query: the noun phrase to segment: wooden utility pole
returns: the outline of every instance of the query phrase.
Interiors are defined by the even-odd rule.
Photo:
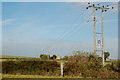
[[[49,57],[50,53],[49,55],[50,51],[50,47],[48,47],[48,59],[49,61]]]
[[[90,3],[87,3],[91,6],[86,7],[86,9],[91,8],[95,9],[94,10],[94,54],[96,57],[96,51],[98,51],[102,52],[102,57],[103,61],[102,59],[103,65],[104,67],[104,21],[103,23],[104,12],[105,12],[109,9],[111,8],[107,8],[110,6],[108,4],[105,9],[105,6],[100,6],[100,4],[94,5],[96,4],[91,5]],[[96,17],[95,12],[96,11],[99,9],[102,10],[102,33],[97,32],[97,34],[102,34],[102,50],[97,50],[96,47],[96,19],[95,15]],[[99,45],[101,41],[99,39],[98,41]],[[112,8],[113,10],[113,7]]]
[[[96,9],[94,7],[94,54],[96,57],[96,19],[95,14],[96,16],[95,11]]]
[[[103,67],[104,65],[104,58],[105,60],[104,55],[104,26],[103,22],[104,12],[102,7],[102,51],[103,63]]]
[[[48,51],[48,61],[49,59],[49,49]]]

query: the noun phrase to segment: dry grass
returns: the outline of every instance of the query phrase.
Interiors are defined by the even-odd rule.
[[[84,78],[82,77],[71,77],[63,76],[65,77],[59,76],[58,77],[52,76],[46,76],[34,75],[16,75],[6,74],[2,74],[2,78]]]

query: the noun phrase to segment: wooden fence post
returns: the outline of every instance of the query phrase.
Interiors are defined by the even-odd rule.
[[[61,63],[61,76],[63,76],[63,63]]]

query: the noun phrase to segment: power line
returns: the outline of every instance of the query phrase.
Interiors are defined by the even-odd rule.
[[[73,29],[74,26],[73,26],[78,19],[80,19],[82,13],[83,15],[85,12],[84,10],[72,23],[70,26],[68,26],[67,30],[64,31],[57,39],[57,40],[61,40],[62,37],[64,37],[64,35],[68,33],[71,29]]]
[[[64,37],[65,37],[66,38],[71,36],[71,35],[81,29],[82,28],[84,28],[84,26],[80,27],[76,27],[84,24],[85,24],[85,23],[89,17],[93,12],[93,10],[91,13],[86,16],[86,18],[81,21],[78,25],[74,26],[74,29],[71,29],[69,33],[67,35],[69,36],[65,36],[67,37],[64,36],[62,39],[64,39]],[[77,31],[76,31],[76,30],[77,30]]]
[[[76,29],[72,29],[74,30],[70,32],[72,33],[68,35],[71,36],[72,36],[72,34],[76,34],[74,33],[78,32],[84,28],[86,27],[84,25],[88,18],[89,19],[91,17],[86,17],[79,25],[76,26],[80,26],[81,24],[81,27],[76,27]],[[88,15],[89,16],[93,13],[93,11]],[[76,35],[74,35],[74,36],[75,36]]]
[[[91,15],[91,13],[93,13],[92,11],[91,13],[88,14],[88,15],[85,17],[85,20],[83,19],[78,25],[71,27],[70,28],[68,32],[66,32],[66,34],[63,35],[60,40],[63,40],[65,36],[69,34],[70,37],[70,34],[69,33],[71,33],[75,31],[75,28],[77,28],[77,26],[79,26],[80,24],[83,24],[83,22],[85,22],[87,18],[88,19],[88,18]],[[73,30],[74,30],[74,31]]]

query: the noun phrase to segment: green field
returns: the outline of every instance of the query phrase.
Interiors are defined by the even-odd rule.
[[[119,80],[117,79],[100,79],[90,78],[76,77],[65,77],[67,76],[63,77],[59,77],[51,76],[47,76],[33,75],[13,75],[3,74],[2,76],[2,80]]]
[[[0,55],[0,59],[1,57],[2,61],[6,61],[10,60],[15,61],[31,61],[36,60],[34,61],[41,60],[40,58],[30,57],[17,56],[13,56],[5,55]],[[57,61],[59,63],[64,63],[64,61],[62,60],[48,60],[51,61]],[[46,61],[47,61],[47,60],[46,59]]]
[[[30,57],[18,56],[5,55],[0,55],[0,61],[12,61],[10,60],[15,61],[27,61],[36,60],[40,60],[40,58]]]
[[[2,74],[2,78],[83,78],[81,77],[71,77],[65,76],[66,77],[57,76],[59,77],[53,76],[46,76],[34,75],[16,75],[6,74]]]
[[[29,78],[33,79],[31,78],[42,78],[46,79],[44,78],[51,79],[63,79],[67,80],[71,79],[72,80],[77,80],[75,79],[79,80],[83,79],[81,80],[118,80],[116,79],[98,79],[87,77],[89,78],[77,77],[70,77],[66,76],[62,77],[61,76],[57,77],[53,76],[47,76],[33,75],[12,75],[6,74],[2,74],[2,78],[16,78],[20,79],[21,77],[21,80],[22,80],[23,77],[24,79],[27,78],[28,79]]]
[[[0,58],[7,58],[5,59],[10,58],[35,58],[33,57],[27,57],[21,56],[17,56],[5,55],[0,55]]]

